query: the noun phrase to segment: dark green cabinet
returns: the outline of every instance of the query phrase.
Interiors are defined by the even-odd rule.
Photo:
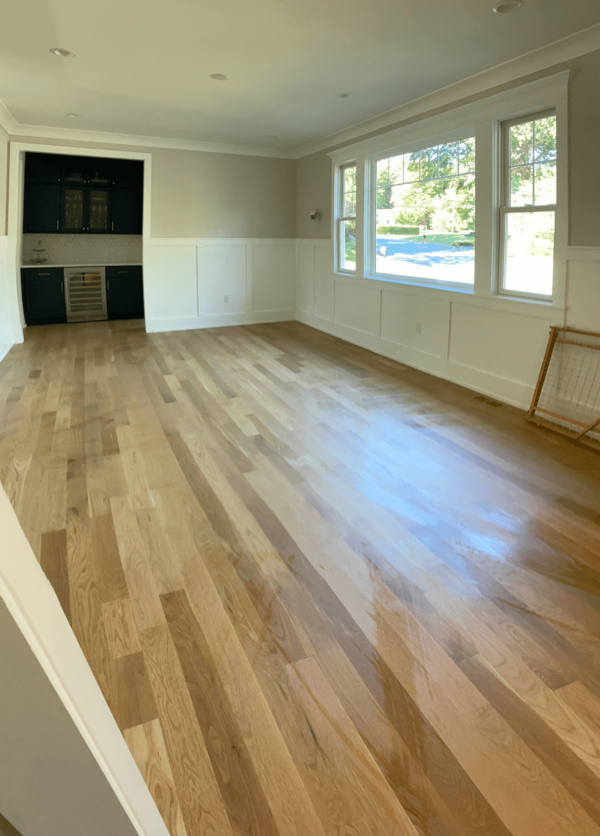
[[[62,158],[58,155],[28,153],[26,157],[25,174],[25,178],[26,182],[42,184],[57,184],[61,182],[63,167]]]
[[[48,184],[29,184],[26,189],[24,210],[25,224],[25,232],[36,233],[56,233],[60,231],[61,208],[61,186]]]
[[[64,272],[62,268],[23,268],[21,272],[24,312],[27,325],[34,325],[66,322],[66,306],[64,288]]]
[[[117,234],[138,235],[142,233],[143,162],[135,161],[27,153],[25,169],[25,196],[24,233]]]
[[[108,319],[114,319],[142,318],[144,314],[142,266],[136,266],[106,267],[106,288]]]
[[[83,233],[88,234],[110,233],[110,205],[111,191],[107,188],[94,188],[87,186],[63,186],[62,191],[60,231],[69,234]]]
[[[87,191],[85,187],[69,187],[62,187],[61,200],[61,216],[60,231],[64,233],[72,234],[85,232],[86,214],[86,201]]]
[[[112,197],[111,216],[111,233],[118,234],[138,235],[142,233],[142,194],[140,190],[121,188],[113,188],[111,196]]]
[[[109,188],[90,187],[87,191],[87,233],[95,234],[110,233],[110,214],[111,192]]]

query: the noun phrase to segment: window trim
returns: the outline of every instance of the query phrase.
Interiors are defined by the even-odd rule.
[[[366,287],[375,283],[382,288],[395,284],[401,287],[412,288],[426,297],[451,300],[452,294],[467,295],[501,309],[526,310],[530,313],[550,308],[563,313],[566,305],[568,246],[568,99],[569,69],[500,91],[423,119],[420,114],[410,123],[326,152],[333,164],[331,168],[331,247],[336,246],[331,255],[334,272],[344,278],[350,277]],[[463,131],[474,125],[477,147],[477,160],[475,285],[449,286],[441,282],[429,283],[396,276],[386,278],[373,276],[368,261],[371,226],[368,199],[371,166],[367,165],[367,158],[375,155],[388,156],[397,149],[432,145],[457,131]],[[557,116],[557,192],[554,267],[554,297],[516,297],[498,293],[498,214],[501,186],[497,163],[502,121],[533,115],[554,108]],[[351,161],[357,162],[357,266],[356,273],[339,272],[337,268],[337,246],[336,219],[338,166]]]
[[[556,203],[552,204],[514,207],[510,205],[511,184],[510,147],[510,129],[515,126],[535,121],[553,115],[557,116],[557,134],[556,175],[558,192],[559,150],[558,135],[558,116],[556,107],[549,107],[499,122],[500,136],[500,145],[497,165],[500,184],[499,195],[500,199],[497,211],[498,237],[496,277],[496,294],[503,298],[517,298],[545,302],[552,302],[555,294],[556,248],[556,232],[558,205],[558,194]],[[552,292],[548,294],[539,294],[523,291],[511,290],[504,287],[506,272],[506,248],[507,236],[506,219],[508,214],[531,214],[550,211],[554,213],[555,225],[555,238],[553,246],[553,271]]]
[[[341,235],[342,223],[350,221],[354,221],[356,230],[357,216],[358,182],[358,166],[357,161],[350,161],[338,166],[337,171],[337,197],[335,217],[336,227],[336,241],[335,246],[336,250],[335,267],[336,271],[342,274],[354,276],[357,275],[358,261],[358,251],[354,269],[347,268],[344,264],[345,260],[345,248],[344,251],[344,259],[342,256],[342,247],[345,247],[345,237]],[[355,216],[349,216],[342,215],[342,209],[344,205],[344,196],[345,172],[352,168],[356,168]]]
[[[376,197],[377,183],[377,164],[380,160],[427,149],[441,144],[460,141],[471,138],[475,139],[475,125],[467,125],[454,130],[407,143],[369,155],[366,159],[368,174],[368,185],[365,183],[365,209],[368,215],[365,225],[369,232],[368,238],[365,242],[365,278],[386,281],[397,281],[414,285],[444,288],[469,293],[473,292],[474,283],[452,282],[428,278],[416,277],[409,274],[403,275],[376,272],[376,257],[377,201]],[[475,169],[475,177],[477,182],[477,173]],[[476,153],[476,169],[477,167],[477,151]]]

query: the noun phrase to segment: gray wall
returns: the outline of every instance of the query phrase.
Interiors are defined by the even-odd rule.
[[[569,244],[576,246],[600,246],[600,155],[597,150],[600,131],[600,50],[487,91],[483,94],[456,101],[452,108],[566,69],[570,70],[569,108],[570,112],[569,136],[570,229]],[[381,134],[399,127],[417,122],[426,117],[447,111],[452,107],[444,107],[422,114],[418,117],[396,123],[378,131],[368,133],[347,143],[342,143],[299,160],[297,171],[297,211],[296,234],[297,238],[331,238],[331,162],[327,152],[367,137]],[[322,221],[313,225],[308,215],[313,208],[320,210]]]
[[[130,150],[152,154],[152,236],[167,238],[226,237],[274,238],[295,238],[295,161],[275,158],[162,149],[132,146],[116,146],[106,143],[91,143],[10,136],[11,140],[31,143],[61,145],[82,148],[88,147],[119,151]]]
[[[54,689],[4,603],[0,598],[0,811],[25,836],[137,836],[136,831]]]

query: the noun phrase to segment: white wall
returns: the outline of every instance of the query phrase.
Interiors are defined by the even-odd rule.
[[[0,234],[0,360],[2,360],[14,342],[9,313],[8,281],[6,268],[7,236]]]
[[[144,252],[144,282],[146,326],[148,332],[178,330],[228,325],[291,320],[295,319],[295,239],[180,239],[163,239],[151,239]]]
[[[488,299],[464,293],[343,276],[333,272],[333,249],[331,240],[297,240],[297,320],[401,362],[525,409],[529,406],[541,364],[551,324],[562,324],[562,312],[519,300]],[[568,248],[566,325],[600,331],[600,248]]]
[[[105,701],[52,588],[26,540],[5,492],[0,490],[0,812],[26,836],[169,836],[165,825]]]

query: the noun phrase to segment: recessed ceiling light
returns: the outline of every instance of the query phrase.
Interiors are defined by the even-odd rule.
[[[75,57],[74,53],[62,48],[51,48],[49,51],[53,54],[60,57],[66,58],[70,58]]]
[[[80,118],[80,114],[74,113],[69,113],[68,112],[67,117],[72,118]]]
[[[210,74],[210,78],[217,81],[224,81],[228,80],[229,77],[225,74],[219,73],[213,73],[215,74]]]
[[[349,98],[353,96],[353,93],[339,93],[335,95],[338,96],[336,97],[343,99]]]
[[[524,5],[522,0],[501,0],[493,9],[494,13],[503,14],[509,13],[520,9]]]

